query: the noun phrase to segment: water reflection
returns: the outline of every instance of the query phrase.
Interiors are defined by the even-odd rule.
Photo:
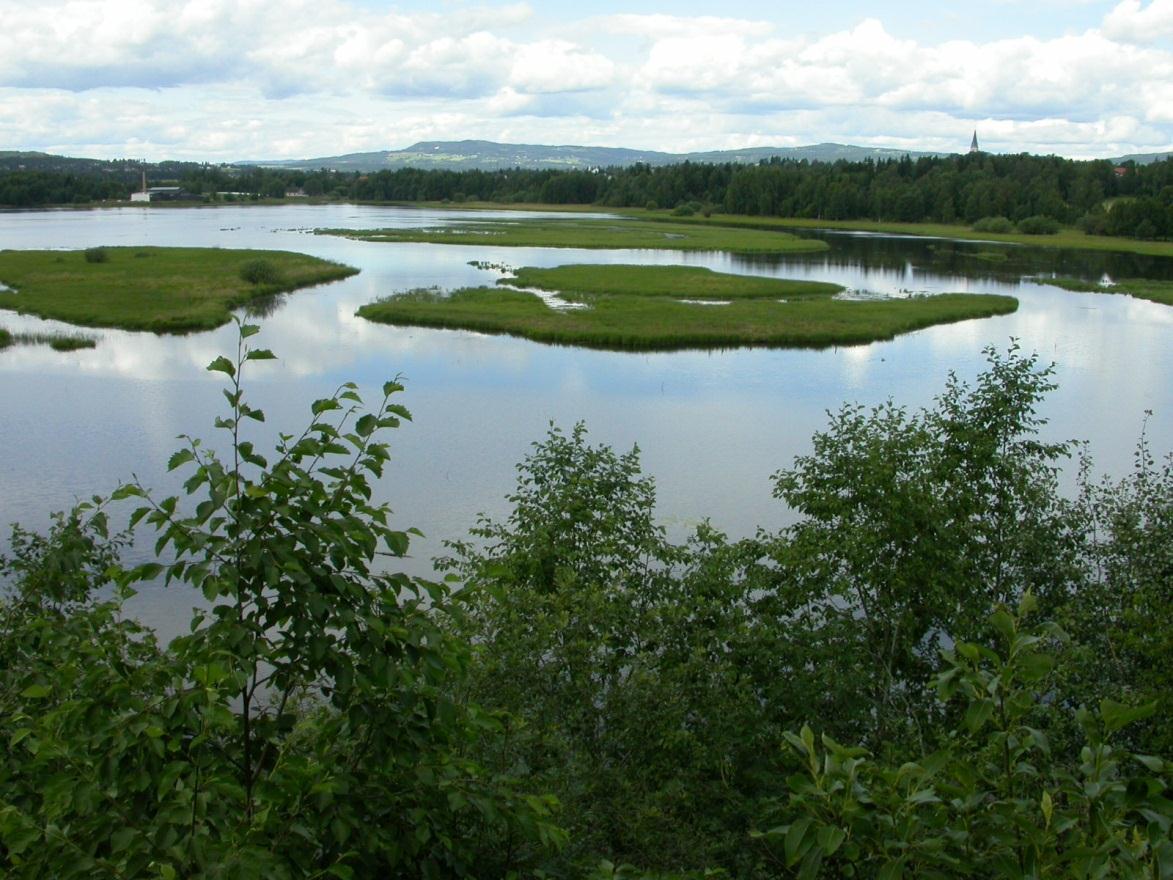
[[[1005,347],[1011,337],[1058,364],[1060,388],[1045,404],[1048,438],[1087,438],[1103,470],[1121,474],[1127,467],[1147,409],[1155,410],[1147,431],[1158,452],[1171,447],[1173,420],[1168,391],[1173,374],[1173,309],[1123,296],[1071,293],[1023,277],[1045,274],[1173,277],[1169,260],[950,242],[833,235],[829,252],[774,257],[652,251],[598,251],[371,243],[307,234],[312,227],[433,225],[462,217],[408,209],[302,205],[181,210],[138,209],[0,213],[0,241],[12,249],[149,243],[290,249],[360,266],[357,276],[262,303],[262,343],[281,360],[250,364],[246,393],[269,417],[251,429],[259,448],[304,425],[310,402],[352,378],[372,398],[384,380],[400,374],[408,381],[404,402],[416,417],[391,437],[394,459],[377,492],[400,513],[399,526],[417,525],[429,535],[405,565],[424,574],[442,539],[462,535],[480,510],[501,515],[519,461],[552,420],[564,426],[585,418],[595,439],[625,449],[639,443],[646,471],[657,478],[660,516],[678,533],[705,517],[735,535],[779,525],[790,516],[771,497],[769,475],[808,449],[810,436],[842,402],[878,403],[890,397],[913,407],[929,404],[951,371],[969,380],[983,367],[983,346]],[[873,345],[815,351],[753,349],[634,354],[546,346],[501,336],[372,324],[354,316],[359,306],[395,291],[437,285],[445,289],[494,282],[496,272],[468,265],[473,259],[491,264],[551,266],[575,262],[686,264],[744,273],[834,281],[856,290],[883,293],[953,291],[1011,294],[1022,301],[1017,314],[936,327]],[[218,378],[203,369],[216,355],[235,350],[235,331],[229,326],[209,333],[166,337],[101,329],[97,349],[60,353],[41,346],[0,351],[0,520],[42,525],[48,512],[110,489],[133,472],[163,492],[179,488],[165,466],[180,433],[208,436],[223,405]],[[186,618],[187,600],[152,594],[143,598],[144,616],[161,629]],[[0,325],[12,330],[62,330],[64,325],[0,311]],[[1005,253],[1005,261],[977,257],[983,251]]]

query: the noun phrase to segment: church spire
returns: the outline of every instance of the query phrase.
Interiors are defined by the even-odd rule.
[[[975,129],[969,151],[971,153],[976,153],[980,151],[976,131]]]

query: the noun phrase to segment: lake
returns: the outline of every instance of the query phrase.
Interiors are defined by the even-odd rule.
[[[1056,273],[1094,279],[1139,275],[1173,279],[1173,260],[892,236],[825,234],[831,250],[811,255],[750,258],[718,253],[563,250],[359,242],[309,233],[315,227],[371,228],[446,223],[487,214],[384,207],[288,205],[178,209],[0,212],[0,248],[76,248],[104,245],[173,245],[296,250],[360,267],[354,278],[281,297],[264,307],[257,344],[277,353],[279,362],[250,364],[245,393],[269,418],[258,430],[258,446],[304,426],[312,400],[353,379],[373,402],[384,379],[402,375],[408,390],[400,397],[415,419],[391,435],[393,463],[376,490],[396,511],[399,527],[416,526],[426,533],[405,565],[412,573],[427,574],[444,538],[462,537],[481,511],[502,517],[518,463],[553,422],[567,429],[583,419],[593,441],[641,449],[644,470],[656,478],[661,521],[678,537],[705,517],[735,537],[784,524],[789,513],[771,497],[770,475],[810,448],[809,438],[843,402],[878,403],[889,398],[913,408],[931,404],[950,371],[970,380],[982,369],[987,344],[1005,350],[1011,338],[1057,365],[1059,388],[1044,404],[1048,439],[1085,438],[1100,473],[1124,474],[1143,429],[1161,456],[1173,446],[1173,308],[1123,296],[1071,293],[1026,277]],[[592,351],[467,332],[381,326],[354,317],[360,304],[414,287],[454,287],[491,282],[495,275],[468,262],[547,266],[576,262],[688,264],[724,271],[837,282],[864,296],[950,291],[1005,293],[1021,300],[1016,314],[931,328],[887,342],[814,351],[750,349],[640,354]],[[217,377],[203,369],[216,355],[236,351],[235,328],[175,337],[99,329],[97,348],[68,353],[23,346],[0,351],[0,520],[43,529],[49,514],[136,475],[148,486],[175,491],[165,467],[181,433],[213,438],[212,421],[224,406]],[[191,597],[147,589],[137,602],[136,613],[165,633],[185,625]],[[0,325],[12,331],[61,329],[63,325],[0,311]]]

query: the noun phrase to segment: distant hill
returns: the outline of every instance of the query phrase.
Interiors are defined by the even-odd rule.
[[[176,161],[148,162],[132,159],[117,159],[111,160],[69,157],[34,151],[0,151],[0,173],[17,172],[47,172],[90,175],[111,175],[119,178],[134,179],[144,171],[153,177],[177,178],[190,170],[209,167],[201,163]]]
[[[1118,157],[1110,161],[1118,164],[1131,161],[1137,164],[1149,164],[1166,160],[1173,157],[1173,151],[1166,152],[1133,154]]]
[[[821,162],[897,159],[908,154],[913,158],[946,154],[863,147],[829,143],[799,147],[759,147],[733,150],[687,153],[682,154],[621,148],[576,146],[550,146],[526,144],[505,144],[488,141],[422,141],[401,150],[365,152],[300,160],[247,161],[237,164],[305,170],[326,169],[367,172],[405,168],[467,170],[475,169],[490,170],[514,168],[565,170],[628,166],[637,163],[660,166],[685,162],[753,164],[773,157]]]

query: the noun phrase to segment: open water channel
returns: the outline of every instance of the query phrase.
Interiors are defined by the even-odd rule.
[[[584,419],[593,439],[624,451],[638,443],[645,471],[656,478],[660,519],[678,537],[705,517],[735,537],[786,523],[789,513],[771,497],[770,475],[810,449],[810,437],[843,402],[876,404],[889,398],[913,408],[930,405],[951,371],[969,381],[981,371],[987,344],[1005,350],[1011,338],[1057,365],[1059,386],[1043,407],[1048,439],[1087,439],[1099,472],[1124,474],[1143,428],[1158,455],[1173,448],[1173,308],[1123,296],[1071,293],[1028,278],[1049,275],[1173,278],[1173,260],[898,237],[828,234],[829,252],[773,258],[662,251],[609,251],[370,243],[310,234],[311,228],[433,225],[487,215],[380,207],[290,205],[276,207],[0,212],[0,248],[81,248],[99,245],[173,245],[296,250],[357,266],[360,275],[282,297],[265,310],[256,344],[273,349],[280,361],[250,364],[246,394],[269,418],[256,432],[262,451],[278,431],[300,431],[312,400],[353,379],[373,402],[384,379],[402,375],[408,388],[401,400],[415,417],[391,436],[393,463],[376,490],[395,509],[400,527],[415,526],[426,532],[404,564],[413,573],[426,574],[444,539],[464,536],[480,511],[503,517],[518,463],[553,422],[567,429]],[[549,346],[503,336],[379,325],[354,317],[359,305],[407,288],[492,283],[496,276],[468,262],[549,266],[575,262],[693,264],[731,272],[834,281],[869,296],[950,291],[1007,293],[1021,300],[1016,314],[930,328],[883,343],[818,350],[745,349],[634,354]],[[0,548],[10,522],[43,529],[49,515],[95,493],[107,494],[132,474],[163,492],[176,489],[165,467],[181,433],[213,438],[212,422],[224,405],[217,376],[203,369],[216,355],[235,352],[235,329],[177,337],[99,329],[96,349],[67,353],[20,345],[0,352]],[[157,589],[141,595],[135,612],[165,633],[181,629],[193,597]],[[64,329],[62,325],[0,311],[0,325],[14,331]]]

